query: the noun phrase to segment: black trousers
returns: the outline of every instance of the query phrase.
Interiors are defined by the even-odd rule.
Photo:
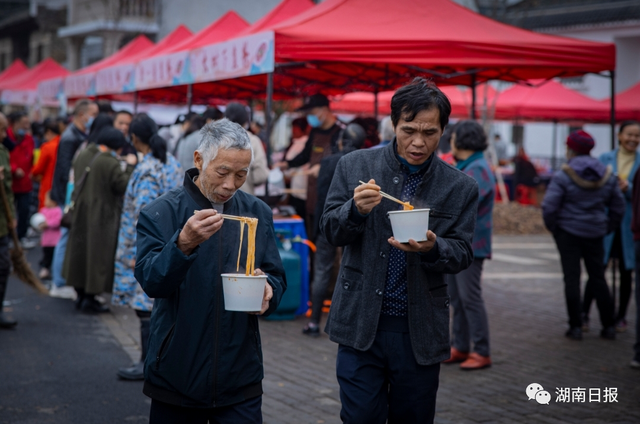
[[[340,416],[343,422],[349,424],[382,424],[433,423],[435,412],[436,398],[439,381],[440,363],[424,367],[416,362],[412,349],[406,318],[391,317],[386,323],[381,322],[387,317],[383,316],[373,344],[369,350],[363,352],[344,345],[339,345],[337,357],[337,376],[340,387],[340,395],[342,406]],[[393,321],[405,320],[405,327],[393,325]]]
[[[17,234],[19,239],[25,237],[29,226],[30,212],[31,192],[27,193],[15,193],[14,197],[18,223],[17,224]]]
[[[589,282],[598,306],[602,327],[608,327],[614,324],[612,299],[605,279],[605,267],[603,263],[604,254],[603,237],[587,238],[576,236],[562,230],[558,230],[553,234],[560,254],[562,267],[564,275],[565,295],[570,327],[581,327],[582,323],[581,314],[582,310],[581,306],[580,281],[581,267],[580,262],[583,258],[589,277]]]
[[[49,269],[50,270],[51,268],[55,246],[43,246],[42,249],[43,253],[43,257],[41,261],[40,262],[40,266],[43,268]]]
[[[150,417],[149,424],[258,424],[262,424],[262,415],[261,411],[262,401],[262,396],[258,396],[240,403],[224,407],[212,408],[190,408],[173,405],[153,400],[151,404]]]
[[[622,241],[619,228],[614,237],[611,252],[611,258],[617,258],[618,262],[619,278],[619,291],[620,295],[618,311],[615,315],[615,321],[625,319],[628,306],[631,298],[632,286],[632,274],[633,270],[626,269],[623,257],[623,252]],[[589,315],[591,305],[594,295],[589,280],[585,288],[583,306],[583,311],[585,315]]]

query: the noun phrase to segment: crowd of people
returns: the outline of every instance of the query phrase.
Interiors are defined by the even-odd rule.
[[[291,142],[279,161],[270,165],[265,131],[252,123],[249,109],[238,102],[179,117],[175,124],[161,129],[147,114],[112,110],[108,102],[77,101],[71,116],[31,123],[26,113],[0,114],[0,174],[12,216],[0,212],[0,305],[4,297],[10,268],[8,232],[15,231],[23,248],[32,248],[30,224],[41,234],[42,258],[38,275],[50,284],[50,296],[74,300],[74,308],[83,313],[109,312],[103,293],[112,293],[111,304],[132,307],[140,321],[141,360],[117,371],[124,380],[145,380],[144,390],[152,399],[151,422],[178,422],[184,417],[257,417],[260,411],[262,364],[256,315],[267,315],[276,309],[287,285],[273,235],[272,210],[254,196],[274,172],[284,172],[290,195],[277,201],[289,204],[304,221],[313,244],[310,319],[301,331],[305,336],[319,337],[323,304],[335,282],[333,300],[325,330],[339,346],[337,373],[340,382],[343,420],[358,422],[432,422],[440,364],[458,364],[462,370],[479,370],[491,366],[488,312],[482,297],[482,268],[492,253],[493,207],[497,196],[495,167],[507,163],[505,143],[496,138],[492,150],[483,127],[473,120],[448,124],[452,105],[432,82],[419,78],[396,92],[391,103],[391,116],[381,120],[378,133],[368,119],[343,122],[331,111],[329,99],[321,93],[309,96],[292,122]],[[619,148],[596,159],[589,155],[596,142],[586,131],[574,131],[567,140],[567,162],[552,178],[542,205],[543,220],[557,243],[563,269],[570,339],[579,340],[589,328],[590,305],[595,298],[602,326],[601,337],[612,340],[629,326],[626,314],[632,291],[632,273],[640,267],[640,156],[640,123],[626,121],[619,127]],[[262,310],[250,315],[220,311],[220,292],[201,282],[218,276],[236,262],[222,250],[238,251],[237,240],[222,226],[224,214],[259,217],[255,275],[268,275]],[[413,206],[430,208],[431,224],[424,240],[401,243],[392,237],[387,213],[403,206],[382,201],[381,188]],[[620,272],[620,300],[615,311],[604,270],[613,259]],[[590,277],[582,295],[580,284],[581,258]],[[631,366],[640,369],[640,332]],[[0,310],[0,329],[17,325]],[[222,352],[212,362],[202,351]],[[449,326],[450,306],[453,310],[451,330]],[[215,374],[213,389],[207,379]]]

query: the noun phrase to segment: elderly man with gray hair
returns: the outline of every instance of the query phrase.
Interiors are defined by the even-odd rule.
[[[246,131],[239,125],[224,119],[206,125],[201,131],[202,140],[194,155],[195,168],[186,171],[184,186],[175,189],[157,199],[142,210],[137,226],[138,260],[135,266],[135,275],[147,295],[155,299],[151,320],[151,334],[145,366],[145,382],[143,392],[152,398],[150,423],[260,423],[263,370],[257,315],[268,315],[276,309],[286,288],[285,275],[275,241],[272,214],[268,206],[255,197],[238,190],[245,182],[252,160],[251,144]],[[261,312],[254,313],[225,311],[221,274],[228,272],[235,273],[240,239],[240,228],[237,222],[223,219],[222,214],[258,218],[255,257],[255,275],[267,275]],[[244,248],[241,263],[246,259]]]

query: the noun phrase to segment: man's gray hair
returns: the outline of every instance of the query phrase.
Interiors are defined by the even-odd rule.
[[[217,156],[219,149],[226,149],[247,150],[251,151],[251,163],[253,160],[253,152],[251,148],[251,142],[247,131],[239,125],[225,118],[220,120],[212,122],[206,125],[200,130],[201,140],[197,150],[203,158],[202,170],[204,171],[210,162]]]
[[[94,101],[87,99],[83,99],[78,101],[75,105],[74,111],[73,114],[74,116],[78,116],[83,113],[86,113],[88,110],[90,105],[95,103]]]

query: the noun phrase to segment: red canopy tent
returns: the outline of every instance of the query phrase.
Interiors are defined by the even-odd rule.
[[[633,120],[640,121],[640,83],[635,85],[620,93],[615,96],[615,101],[616,117],[619,121],[624,120]],[[608,106],[610,103],[610,99],[601,101]]]
[[[140,35],[127,44],[122,48],[110,56],[70,74],[64,81],[64,91],[68,99],[75,99],[84,97],[95,96],[96,92],[95,82],[96,74],[99,70],[106,68],[125,59],[136,55],[154,46],[154,43],[150,41],[147,37]]]
[[[8,81],[28,71],[29,69],[21,59],[17,59],[12,62],[10,66],[0,73],[0,85],[7,81]]]
[[[608,105],[586,96],[576,91],[570,89],[555,81],[531,81],[532,86],[517,85],[500,93],[496,102],[494,119],[501,120],[520,120],[558,122],[567,121],[594,122],[608,122],[610,117]]]
[[[433,76],[438,83],[474,86],[483,81],[494,79],[515,81],[609,71],[615,69],[615,45],[586,41],[536,33],[496,22],[448,0],[432,0],[419,5],[413,0],[397,0],[391,3],[386,0],[327,0],[318,5],[269,29],[274,32],[275,50],[275,72],[267,76],[259,75],[192,86],[194,101],[206,102],[209,97],[253,98],[273,92],[275,97],[298,97],[320,91],[329,94],[341,94],[352,91],[378,92],[393,89],[407,82],[416,75]],[[152,91],[144,94],[153,96]]]
[[[251,25],[234,11],[230,10],[213,23],[189,38],[163,52],[164,53],[170,53],[193,49],[222,41],[232,37]]]
[[[37,97],[37,90],[39,82],[53,78],[62,77],[70,74],[66,69],[50,58],[47,58],[31,69],[18,75],[11,79],[7,80],[0,84],[0,88],[2,91],[2,103],[20,105],[32,105],[36,103]]]
[[[375,94],[367,92],[355,92],[333,97],[330,106],[332,111],[340,113],[344,113],[368,115],[375,115]],[[451,117],[463,119],[469,119],[472,99],[471,90],[455,86],[444,86],[440,88],[448,98],[452,107]],[[388,116],[391,112],[391,99],[395,91],[386,91],[378,94],[378,113]],[[491,99],[495,96],[496,92],[493,88],[489,86],[489,98]]]
[[[248,81],[248,85],[241,79],[227,80],[222,83],[216,83],[214,88],[210,82],[190,85],[191,89],[185,97],[186,89],[182,86],[166,86],[137,92],[140,100],[151,103],[163,102],[176,103],[189,103],[188,95],[193,95],[192,100],[198,103],[205,104],[211,103],[211,97],[228,98],[244,98],[260,94],[264,95],[264,84]],[[245,21],[245,26],[234,33],[224,33],[216,25],[226,17],[230,19],[234,16],[241,20],[235,12],[231,11],[207,28],[207,33],[215,35],[217,40],[213,41],[211,36],[197,36],[168,51],[161,53],[167,55],[180,51],[192,50],[222,41],[237,37],[243,37],[265,31],[273,26],[283,22],[315,6],[310,0],[284,0],[267,14],[250,26]],[[244,96],[234,96],[239,91],[243,92]]]
[[[96,94],[100,95],[133,91],[131,83],[134,83],[135,67],[135,63],[144,58],[153,56],[161,52],[174,48],[176,44],[180,44],[185,40],[193,37],[193,33],[184,25],[180,25],[156,44],[137,52],[132,51],[133,54],[123,55],[116,60],[111,62],[108,66],[102,67],[96,72]]]

